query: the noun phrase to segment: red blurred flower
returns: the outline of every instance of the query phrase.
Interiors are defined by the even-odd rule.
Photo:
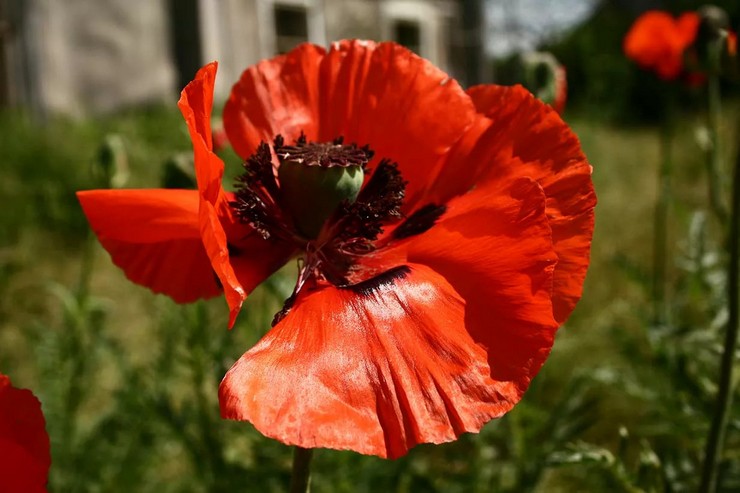
[[[218,153],[225,149],[229,146],[229,142],[228,137],[224,129],[220,127],[214,129],[212,134],[213,148],[213,153]]]
[[[673,80],[684,74],[684,52],[695,40],[699,24],[699,16],[694,12],[688,12],[675,19],[668,13],[660,11],[648,11],[639,17],[634,23],[625,37],[623,47],[626,55],[644,69],[651,70],[664,80]]]
[[[728,31],[726,41],[726,46],[727,52],[729,56],[733,57],[737,55],[737,34],[733,31]]]
[[[7,376],[0,374],[0,491],[4,493],[32,493],[45,492],[49,468],[51,464],[49,438],[45,430],[45,422],[40,403],[29,390],[14,388]]]
[[[580,296],[588,264],[595,201],[590,168],[576,138],[556,113],[521,87],[477,86],[466,92],[450,77],[408,50],[395,44],[348,41],[334,44],[329,51],[309,44],[247,69],[233,88],[223,114],[224,126],[234,150],[247,161],[235,195],[222,190],[223,163],[213,152],[210,120],[216,64],[205,65],[183,92],[179,105],[188,124],[194,146],[198,191],[162,190],[110,190],[79,192],[79,199],[102,244],[131,279],[182,302],[215,295],[223,288],[234,320],[248,292],[292,257],[303,259],[296,288],[268,334],[236,363],[221,383],[220,400],[223,417],[251,421],[264,435],[304,447],[327,447],[396,458],[418,443],[450,441],[507,412],[520,398],[549,353],[557,326],[567,318]],[[337,200],[336,191],[321,188],[327,176],[356,181],[358,169],[366,176],[356,200]]]

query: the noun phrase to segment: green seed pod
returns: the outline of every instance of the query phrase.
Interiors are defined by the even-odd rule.
[[[356,200],[363,182],[364,176],[362,167],[358,165],[344,166],[329,166],[311,165],[303,161],[287,159],[281,162],[278,172],[282,202],[291,213],[296,226],[300,232],[310,239],[317,238],[324,224],[334,213],[339,205],[344,201],[352,203]]]

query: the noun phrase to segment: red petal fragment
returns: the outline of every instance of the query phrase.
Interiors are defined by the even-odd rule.
[[[7,493],[46,493],[46,485],[51,462],[49,438],[45,429],[45,420],[41,410],[41,404],[29,390],[14,388],[7,376],[0,374],[0,491]]]
[[[316,139],[318,132],[318,88],[319,64],[325,53],[323,48],[308,44],[303,44],[287,54],[263,61],[247,69],[233,87],[223,112],[223,124],[229,140],[237,154],[245,159],[252,155],[261,141],[271,143],[276,135],[281,134],[290,144],[303,131],[309,139]]]
[[[383,457],[400,457],[416,444],[448,442],[465,432],[477,432],[487,421],[508,411],[518,398],[509,385],[491,381],[485,353],[465,331],[465,304],[444,279],[427,267],[412,265],[392,270],[379,279],[351,289],[341,289],[329,286],[302,293],[288,315],[234,365],[223,380],[220,390],[221,413],[226,418],[251,421],[260,432],[283,442],[309,448],[322,447],[351,450]]]
[[[195,156],[195,166],[198,188],[205,199],[214,204],[223,193],[221,182],[224,170],[224,164],[213,151],[212,140],[211,115],[213,102],[213,93],[217,68],[217,62],[213,62],[201,68],[197,73],[194,79],[183,89],[178,105],[187,124],[194,149]]]
[[[548,106],[539,101],[521,86],[507,87],[492,85],[472,87],[468,92],[481,115],[448,157],[448,161],[426,196],[429,202],[443,203],[451,197],[488,182],[512,182],[522,177],[529,177],[537,181],[543,188],[547,198],[546,213],[550,221],[554,245],[559,261],[555,269],[553,302],[556,321],[562,323],[567,319],[581,296],[582,288],[589,262],[589,254],[593,230],[596,199],[591,178],[592,169],[581,149],[578,139],[557,114]]]
[[[238,279],[230,262],[227,238],[221,222],[222,210],[227,199],[221,184],[224,170],[224,164],[213,151],[210,118],[213,100],[213,91],[217,66],[215,62],[205,66],[198,71],[194,80],[183,89],[178,105],[187,124],[193,146],[196,175],[200,197],[198,219],[200,235],[206,252],[223,288],[230,311],[229,327],[233,325],[247,292]]]
[[[221,292],[200,236],[198,222],[199,195],[197,191],[153,189],[149,190],[98,190],[77,192],[77,196],[91,226],[104,248],[109,252],[114,263],[121,268],[131,281],[172,297],[176,302],[185,303],[215,296]]]
[[[475,341],[486,349],[493,380],[511,385],[513,394],[520,397],[549,354],[558,324],[553,318],[551,299],[553,271],[557,258],[552,246],[550,229],[545,212],[545,198],[541,188],[530,179],[521,178],[511,183],[489,183],[449,202],[447,212],[436,225],[424,234],[410,239],[406,245],[408,261],[426,265],[442,275],[461,296],[465,302],[465,326]]]
[[[425,188],[432,174],[440,164],[440,157],[447,153],[475,118],[475,110],[459,84],[431,63],[396,43],[375,43],[364,41],[346,41],[333,44],[322,64],[321,88],[322,92],[320,116],[321,122],[320,138],[327,141],[338,135],[345,136],[345,141],[369,145],[375,152],[376,159],[387,158],[397,162],[404,179],[408,181],[404,210],[411,210],[417,203],[417,191]]]

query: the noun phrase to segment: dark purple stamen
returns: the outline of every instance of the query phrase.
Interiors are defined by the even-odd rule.
[[[255,153],[247,159],[243,166],[245,173],[237,178],[236,193],[236,200],[231,204],[237,215],[241,220],[249,224],[265,239],[270,238],[278,226],[277,222],[281,216],[279,206],[275,198],[279,196],[279,189],[273,172],[271,151],[268,144],[261,142]]]
[[[404,196],[406,184],[397,168],[397,164],[384,159],[379,164],[360,193],[355,203],[341,207],[337,214],[341,217],[341,230],[336,237],[336,243],[342,250],[353,253],[364,253],[372,249],[372,244],[383,231],[383,225],[391,220],[401,217],[400,211]]]
[[[342,167],[359,166],[364,170],[373,155],[373,151],[367,146],[359,147],[355,144],[343,145],[343,138],[339,137],[331,143],[308,143],[305,137],[302,133],[294,146],[284,145],[284,139],[279,136],[275,140],[275,152],[281,162],[286,161],[296,162],[308,166],[332,167],[337,166]]]

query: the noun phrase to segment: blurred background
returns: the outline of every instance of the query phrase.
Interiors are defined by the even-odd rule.
[[[621,40],[639,14],[654,7],[677,13],[696,9],[702,2],[686,0],[75,0],[0,0],[0,372],[11,375],[16,385],[33,389],[42,402],[53,451],[50,492],[169,491],[285,491],[290,472],[291,449],[261,436],[248,424],[222,421],[218,416],[217,385],[229,366],[264,333],[293,286],[290,272],[279,272],[254,293],[232,332],[226,331],[226,306],[222,299],[181,307],[128,282],[91,235],[73,192],[96,187],[192,187],[191,143],[176,104],[180,90],[204,63],[219,60],[216,113],[244,68],[307,41],[324,45],[340,38],[395,40],[432,61],[467,86],[480,83],[526,83],[525,54],[534,51],[549,51],[566,69],[568,92],[563,119],[575,130],[592,165],[599,200],[591,266],[580,305],[559,333],[552,355],[520,405],[479,433],[442,446],[419,446],[401,460],[391,461],[323,449],[315,455],[313,490],[345,492],[695,491],[717,388],[718,365],[726,320],[726,225],[707,199],[707,135],[718,132],[717,191],[720,203],[729,204],[731,169],[738,144],[738,83],[726,78],[720,82],[723,103],[717,124],[709,128],[706,86],[664,82],[626,59]],[[740,491],[740,411],[733,407],[721,469],[721,491]],[[661,196],[668,206],[663,231],[665,265],[661,275],[665,316],[655,317],[655,208]],[[240,171],[239,158],[227,147],[222,150],[229,184]],[[668,155],[672,163],[668,197],[659,194],[661,164]],[[736,31],[740,22],[740,1],[714,2],[726,10]]]

